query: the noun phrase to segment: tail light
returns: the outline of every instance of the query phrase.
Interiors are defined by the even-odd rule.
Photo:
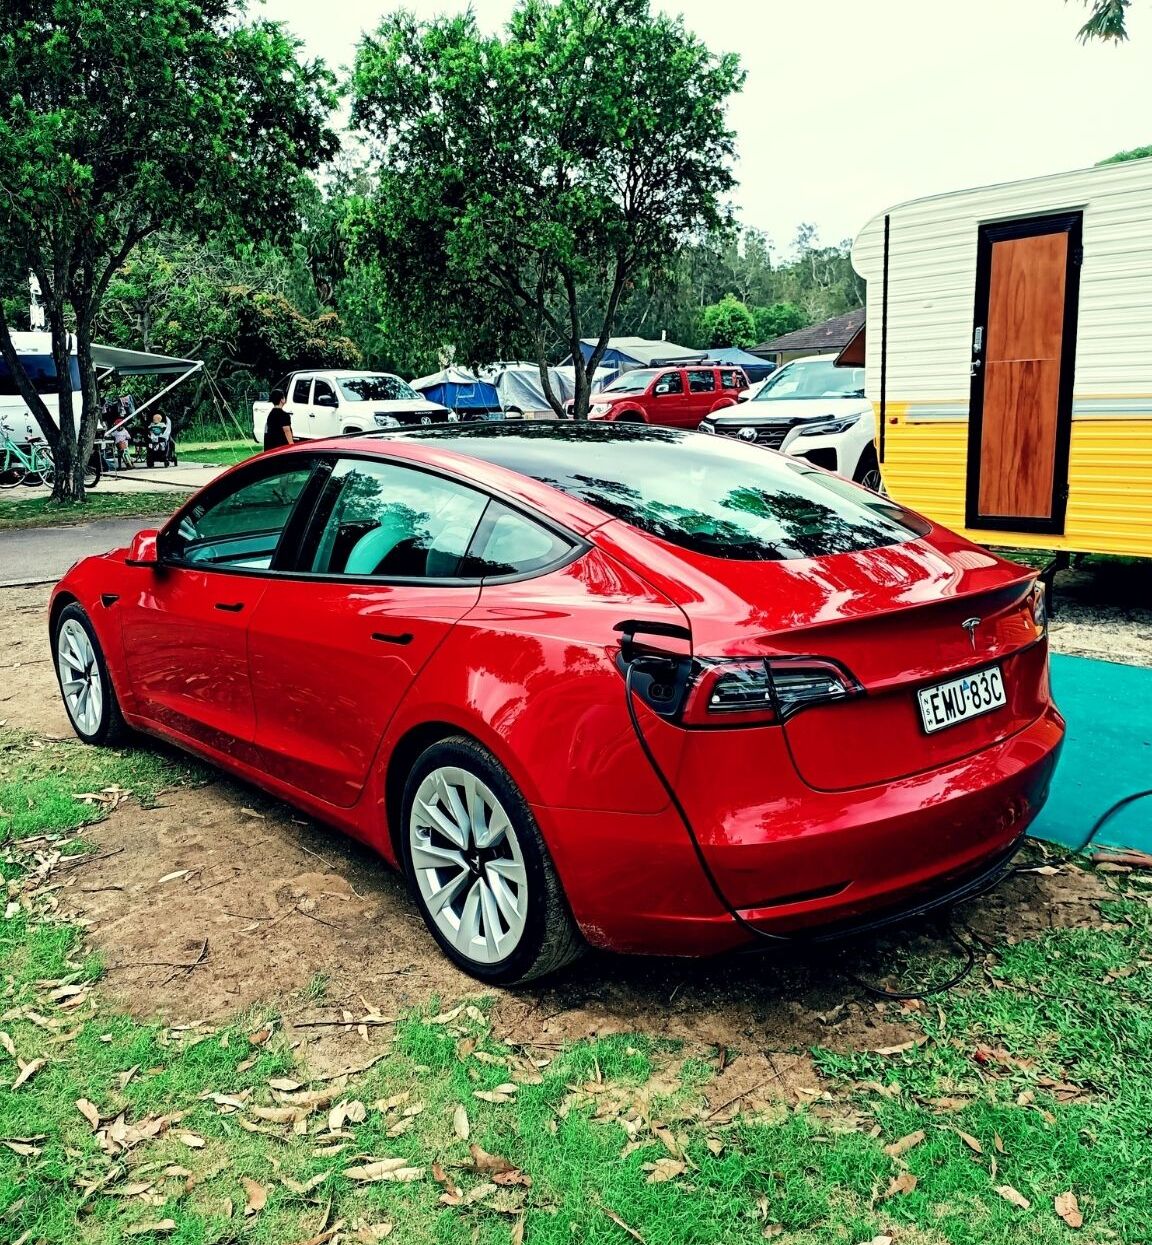
[[[862,688],[848,672],[834,662],[819,658],[723,659],[678,659],[669,660],[666,674],[658,670],[659,660],[642,659],[632,682],[635,691],[655,713],[689,727],[728,727],[781,723],[807,708],[834,703],[864,694]]]

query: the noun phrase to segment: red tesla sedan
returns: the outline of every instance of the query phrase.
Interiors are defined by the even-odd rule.
[[[756,446],[647,426],[542,423],[453,426],[292,446],[237,466],[192,498],[159,533],[140,533],[131,547],[81,561],[54,590],[50,622],[54,659],[69,716],[82,740],[103,745],[130,727],[174,742],[360,838],[403,869],[432,936],[457,965],[488,983],[526,981],[562,966],[587,946],[695,956],[768,940],[820,937],[878,924],[980,891],[999,877],[1046,797],[1064,731],[1049,690],[1043,592],[1032,574],[838,477]]]

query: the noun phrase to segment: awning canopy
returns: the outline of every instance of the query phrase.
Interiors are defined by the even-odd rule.
[[[202,361],[184,359],[153,353],[94,343],[91,349],[93,362],[98,368],[115,370],[122,375],[177,375],[190,373],[203,366]]]

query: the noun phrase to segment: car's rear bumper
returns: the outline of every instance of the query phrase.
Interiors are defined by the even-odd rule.
[[[697,797],[685,801],[713,876],[743,919],[765,933],[808,941],[896,919],[985,890],[998,880],[1045,800],[1063,740],[1064,722],[1053,706],[1029,727],[997,745],[944,768],[856,791],[832,793],[799,786],[793,773],[773,784],[771,759],[740,755],[764,732],[716,732],[681,771],[677,789],[694,788]],[[756,941],[716,898],[682,823],[670,807],[654,815],[608,815],[554,808],[536,810],[578,923],[593,945],[640,953],[706,956]],[[765,798],[768,783],[780,788]]]

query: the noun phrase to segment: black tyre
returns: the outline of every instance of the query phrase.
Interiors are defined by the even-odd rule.
[[[854,478],[855,482],[882,496],[885,492],[879,463],[874,450],[866,449],[861,456]]]
[[[77,603],[71,603],[62,610],[55,621],[52,633],[53,662],[65,707],[74,730],[81,740],[91,745],[110,746],[123,742],[128,734],[98,639],[87,614]]]
[[[530,808],[504,768],[480,745],[467,737],[452,737],[429,747],[418,759],[406,782],[402,804],[400,842],[404,871],[426,925],[448,958],[469,975],[489,984],[509,985],[531,981],[558,970],[575,960],[585,948]]]
[[[99,450],[94,450],[87,464],[84,477],[84,489],[90,489],[97,486],[102,476],[102,462]]]

